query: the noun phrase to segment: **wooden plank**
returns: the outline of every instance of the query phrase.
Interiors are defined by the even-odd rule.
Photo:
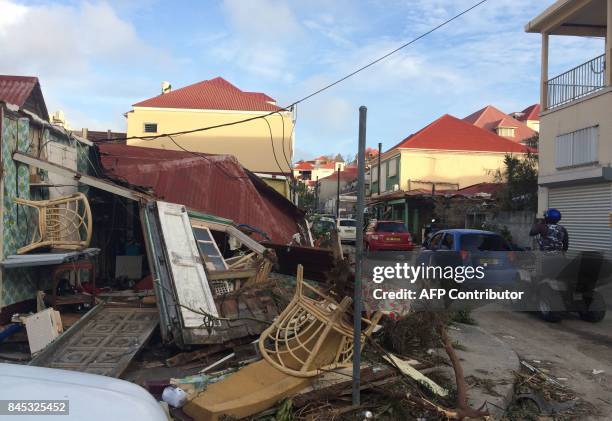
[[[256,269],[248,269],[244,270],[238,270],[216,271],[208,271],[208,280],[219,280],[236,279],[249,278],[254,276],[258,273]]]

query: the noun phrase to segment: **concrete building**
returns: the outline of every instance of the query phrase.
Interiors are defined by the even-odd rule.
[[[612,244],[612,84],[612,0],[559,0],[527,24],[526,32],[541,34],[541,98],[539,158],[539,214],[549,207],[559,208],[563,216],[562,222],[569,231],[570,251],[593,250],[611,250]],[[586,57],[584,63],[557,76],[551,77],[548,70],[549,54],[549,39],[553,36],[601,37],[606,39],[605,50],[596,58]]]
[[[253,172],[260,174],[265,181],[278,191],[288,194],[288,178],[290,178],[294,147],[293,114],[277,106],[275,100],[264,93],[243,91],[222,78],[218,77],[173,90],[169,83],[162,84],[162,94],[134,104],[132,110],[126,113],[128,145],[173,150],[187,150],[193,152],[215,154],[226,154],[235,156],[242,165]],[[188,131],[211,126],[222,126],[211,130],[201,131],[170,137],[163,134]],[[254,118],[246,123],[225,125],[233,122]],[[128,139],[134,136],[149,136],[149,139]]]
[[[447,114],[402,141],[381,155],[380,172],[377,159],[370,160],[370,195],[368,202],[371,206],[370,213],[386,219],[403,220],[414,235],[420,233],[422,227],[435,212],[432,197],[439,194],[451,195],[460,190],[472,186],[495,181],[497,171],[503,168],[504,159],[507,154],[523,155],[530,149],[524,145],[497,135],[493,132]]]

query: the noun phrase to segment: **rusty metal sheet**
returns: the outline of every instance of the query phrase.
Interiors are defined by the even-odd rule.
[[[99,305],[85,316],[31,361],[30,365],[71,370],[115,377],[119,377],[139,350],[143,347],[157,325],[159,320],[157,308],[116,308]]]
[[[277,192],[254,174],[246,169],[232,155],[216,155],[200,154],[196,156],[188,152],[102,143],[97,145],[105,175],[128,182],[131,188],[138,186],[150,188],[159,199],[169,202],[180,203],[191,209],[232,220],[238,224],[246,224],[265,232],[272,241],[284,244],[291,242],[295,233],[300,233],[304,236],[304,214],[293,203]],[[254,238],[259,240],[260,235],[255,233]]]

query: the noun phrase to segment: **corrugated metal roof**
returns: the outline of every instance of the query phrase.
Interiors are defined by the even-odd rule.
[[[217,110],[260,111],[277,111],[281,108],[273,104],[274,100],[265,94],[256,92],[244,92],[221,77],[203,81],[133,104],[137,107],[149,107],[172,108]]]
[[[100,152],[102,165],[109,176],[118,177],[134,185],[150,187],[158,198],[170,202],[182,204],[192,209],[229,219],[239,224],[248,224],[268,234],[273,242],[288,243],[294,234],[300,232],[297,224],[303,222],[303,213],[289,201],[252,173],[241,166],[235,157],[228,155],[206,155],[198,156],[186,152],[112,144],[101,143],[97,145]]]
[[[0,101],[17,105],[21,108],[23,106],[32,92],[38,82],[36,77],[0,75]]]

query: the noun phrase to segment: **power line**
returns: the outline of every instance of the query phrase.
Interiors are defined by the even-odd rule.
[[[268,127],[269,131],[271,145],[274,158],[276,164],[280,171],[283,176],[287,177],[280,164],[277,158],[274,143],[272,129],[271,131],[271,126],[267,119],[267,118],[262,119],[265,121]],[[283,128],[284,126],[284,120],[283,122]],[[291,168],[289,165],[289,169],[291,170]]]
[[[226,123],[194,129],[164,134],[145,136],[137,136],[110,138],[107,141],[119,141],[136,139],[145,140],[153,140],[162,137],[177,136],[199,132],[236,125],[268,117],[274,114],[284,111],[290,111],[292,107],[309,99],[327,90],[385,59],[445,26],[462,16],[488,1],[489,0],[482,0],[450,18],[444,21],[438,25],[407,42],[395,49],[374,60],[337,80],[303,97],[285,107],[281,107],[277,110],[264,114],[244,119]]]
[[[443,27],[481,5],[489,0],[482,0],[450,18],[429,30],[425,32],[395,49],[363,66],[341,78],[292,103],[289,107],[300,103],[338,84],[385,59],[403,49]]]

